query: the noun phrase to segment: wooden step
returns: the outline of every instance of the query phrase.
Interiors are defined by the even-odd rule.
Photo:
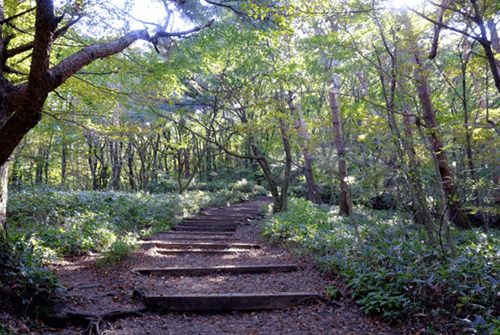
[[[144,246],[154,246],[158,248],[169,249],[231,249],[229,248],[237,249],[260,249],[261,245],[257,244],[243,243],[186,243],[166,242],[162,242],[153,241],[141,244]]]
[[[219,266],[202,268],[204,267],[188,268],[164,268],[142,269],[137,269],[133,271],[147,275],[157,275],[161,276],[165,275],[170,276],[190,276],[209,275],[219,273],[240,273],[257,274],[261,273],[290,272],[298,270],[296,265],[256,265],[254,266]]]
[[[204,216],[201,217],[185,219],[184,218],[183,222],[197,222],[201,221],[206,222],[212,222],[231,223],[238,223],[241,219],[245,219],[243,217],[241,218],[229,218],[226,216],[216,217]]]
[[[176,227],[178,228],[197,228],[201,230],[202,231],[211,231],[214,229],[235,229],[232,231],[234,231],[240,227],[235,225],[233,226],[220,226],[215,224],[213,225],[204,225],[188,224],[190,225],[185,224],[181,224]],[[203,230],[205,229],[210,229],[208,230]],[[228,231],[226,230],[221,230],[224,231]]]
[[[217,214],[224,215],[229,214],[227,215],[236,214],[256,215],[261,215],[259,211],[252,208],[249,208],[239,207],[237,208],[228,208],[224,210],[220,210],[216,211],[206,212],[208,214]]]
[[[178,236],[177,235],[195,236],[199,236],[201,235],[209,237],[222,236],[234,236],[234,232],[207,232],[187,231],[167,231],[169,232],[165,232],[161,233],[161,234]]]
[[[203,255],[209,256],[218,255],[222,255],[235,254],[246,251],[247,250],[237,250],[239,251],[233,250],[156,250],[157,253],[164,255],[190,255],[188,254]]]
[[[185,221],[177,225],[177,227],[182,226],[198,226],[227,227],[236,227],[240,225],[242,223],[238,222],[228,222],[208,221],[210,222],[204,221]]]
[[[252,215],[251,215],[243,213],[227,213],[223,214],[217,213],[202,213],[202,215],[198,217],[203,218],[248,218],[254,216]]]
[[[209,236],[211,235],[206,236],[202,236],[194,235],[192,236],[174,235],[173,234],[167,238],[169,238],[169,240],[186,240],[201,241],[205,240],[224,241],[237,241],[241,239],[229,236]]]
[[[227,232],[236,231],[236,227],[215,228],[211,227],[203,226],[179,226],[172,228],[176,231],[188,231],[209,232]]]
[[[265,294],[228,294],[206,295],[182,295],[160,296],[143,296],[144,303],[148,309],[164,312],[173,311],[195,311],[248,310],[255,310],[284,308],[301,304],[310,300],[317,300],[321,297],[315,293],[310,293],[288,292],[289,293]]]

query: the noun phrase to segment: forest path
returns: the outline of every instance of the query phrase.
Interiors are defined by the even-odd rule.
[[[264,244],[258,238],[261,217],[259,207],[270,202],[269,198],[264,197],[244,203],[223,208],[211,208],[202,212],[200,217],[186,220],[173,231],[159,234],[144,241],[142,248],[129,263],[109,273],[95,268],[95,256],[81,257],[54,267],[66,287],[68,300],[59,313],[60,318],[53,321],[70,321],[72,326],[64,328],[47,328],[40,332],[44,334],[82,334],[82,328],[86,333],[113,334],[260,334],[397,334],[394,330],[374,319],[364,316],[349,299],[345,298],[335,301],[328,298],[324,290],[329,286],[339,287],[339,283],[328,280],[318,270],[314,261],[306,257],[295,258],[285,249]]]

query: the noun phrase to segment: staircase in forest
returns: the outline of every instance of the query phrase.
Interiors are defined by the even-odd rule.
[[[143,248],[153,249],[159,257],[166,257],[164,262],[173,265],[168,267],[139,268],[134,270],[137,274],[148,277],[148,281],[141,290],[134,293],[141,297],[148,310],[160,312],[181,311],[257,310],[283,308],[303,303],[310,300],[317,300],[321,297],[315,292],[286,291],[286,274],[297,271],[297,265],[280,262],[273,263],[271,259],[266,259],[266,252],[259,243],[244,241],[236,234],[239,228],[253,224],[252,220],[260,219],[259,206],[269,201],[266,197],[243,204],[217,209],[211,209],[203,212],[201,217],[185,220],[172,231],[155,236],[153,240],[143,241]],[[275,288],[273,286],[273,276],[279,277]],[[194,281],[186,278],[196,277]],[[175,278],[182,283],[178,285]],[[256,277],[265,274],[264,278]]]
[[[396,334],[379,323],[374,324],[348,299],[333,300],[325,295],[325,287],[339,284],[326,279],[319,271],[314,261],[306,257],[296,258],[285,249],[258,242],[259,207],[270,202],[270,198],[262,198],[225,208],[204,210],[201,217],[184,221],[172,231],[158,234],[142,241],[142,247],[133,257],[116,268],[100,269],[96,267],[96,255],[83,256],[57,265],[58,274],[65,285],[64,297],[45,320],[48,328],[37,334],[50,335],[73,335],[85,328],[84,334],[177,335],[232,333],[237,334]]]

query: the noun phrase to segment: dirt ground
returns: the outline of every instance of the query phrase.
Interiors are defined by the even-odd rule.
[[[249,215],[241,221],[237,230],[231,238],[231,242],[248,242],[260,244],[260,249],[243,250],[233,249],[230,254],[218,255],[189,254],[175,255],[161,255],[158,248],[148,243],[130,259],[113,271],[100,270],[95,266],[98,255],[90,255],[66,260],[51,266],[66,288],[65,299],[59,314],[71,316],[72,324],[64,326],[54,324],[46,326],[30,334],[172,334],[366,334],[426,334],[425,325],[420,324],[391,327],[377,318],[365,316],[343,289],[345,284],[339,279],[331,278],[321,273],[313,259],[306,257],[297,258],[284,248],[265,244],[259,239],[260,221],[257,214],[260,206],[270,201],[267,197],[222,209],[207,209],[205,213],[219,217],[224,216],[231,217],[231,213],[239,210]],[[296,306],[271,310],[205,312],[176,312],[158,313],[148,310],[137,295],[138,291],[142,294],[171,295],[196,294],[308,292],[318,293],[321,298]],[[228,265],[258,265],[262,264],[297,264],[298,271],[283,273],[251,274],[227,274],[219,273],[202,276],[158,276],[138,274],[134,269],[142,268],[183,267],[202,267]],[[160,234],[148,239],[153,241],[194,243],[189,234]],[[336,286],[344,295],[338,300],[331,300],[324,291],[328,286]],[[219,236],[211,240],[200,240],[195,242],[219,242],[229,236]]]

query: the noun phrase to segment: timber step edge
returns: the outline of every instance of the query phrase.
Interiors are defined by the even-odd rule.
[[[210,222],[200,221],[185,221],[177,225],[177,227],[188,226],[199,226],[218,227],[236,227],[240,226],[243,222],[222,222],[214,221]]]
[[[227,232],[236,231],[236,227],[216,228],[209,227],[203,226],[178,226],[174,228],[172,228],[176,231],[189,231],[210,232]]]
[[[170,237],[169,235],[169,240],[178,240],[199,241],[203,241],[208,240],[228,242],[233,241],[239,241],[240,239],[234,237],[228,236],[202,236],[194,235],[190,236],[178,235],[171,235]],[[150,242],[154,242],[156,240],[151,239],[146,241]]]
[[[210,256],[215,255],[224,255],[235,254],[247,251],[248,250],[156,250],[157,253],[164,255],[186,255],[193,254]]]
[[[193,249],[231,249],[229,248],[238,249],[261,249],[261,244],[241,243],[190,243],[162,242],[152,241],[150,242],[142,243],[142,246],[153,246],[158,248],[167,249],[184,249],[188,248]]]
[[[156,275],[160,276],[164,275],[173,276],[193,276],[208,275],[220,273],[239,273],[252,274],[286,272],[292,272],[297,270],[297,265],[255,265],[253,266],[227,266],[205,267],[181,268],[164,268],[142,269],[135,269],[133,272],[146,275]]]
[[[189,231],[170,231],[161,233],[160,234],[171,235],[193,235],[197,236],[201,235],[206,236],[234,236],[234,232],[209,232]]]
[[[211,222],[233,223],[238,223],[242,221],[245,221],[246,217],[236,218],[230,218],[224,217],[226,218],[218,217],[212,217],[202,216],[200,217],[184,219],[183,222],[189,222],[204,221],[208,223]]]
[[[319,301],[320,295],[313,293],[309,293],[287,292],[288,293],[266,294],[228,294],[206,295],[182,295],[160,296],[152,296],[144,295],[142,296],[144,303],[148,309],[160,312],[177,311],[206,311],[259,310],[284,308],[301,304],[311,300]]]

